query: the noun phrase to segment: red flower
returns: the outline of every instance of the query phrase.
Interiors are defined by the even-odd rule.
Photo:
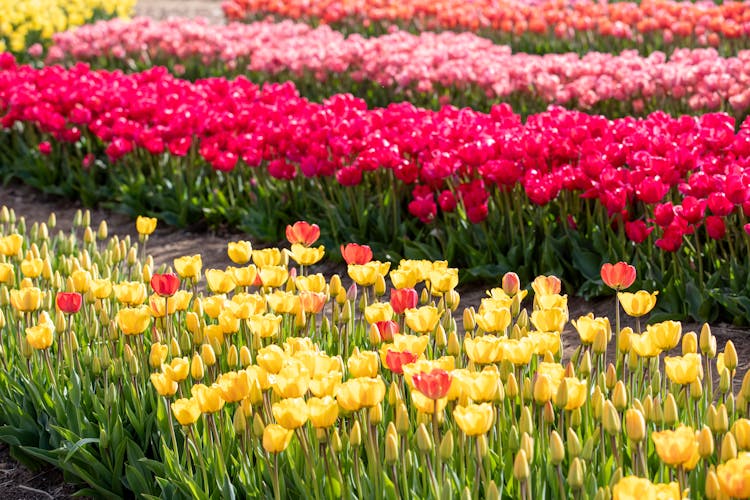
[[[286,237],[290,244],[298,243],[308,247],[317,241],[320,236],[320,227],[316,224],[310,224],[305,221],[299,221],[291,225],[287,225],[286,230]]]
[[[371,248],[367,245],[361,245],[354,243],[350,243],[345,246],[341,244],[340,250],[343,257],[347,264],[363,265],[366,264],[372,260],[373,256]]]
[[[58,292],[56,298],[56,304],[59,310],[64,313],[71,314],[77,313],[80,309],[82,304],[82,294],[75,292]]]
[[[451,374],[444,370],[435,367],[430,373],[422,372],[413,376],[412,381],[415,387],[423,394],[430,399],[435,400],[445,397],[451,387],[452,378]]]
[[[157,273],[152,276],[150,283],[154,292],[161,296],[171,296],[175,294],[179,287],[180,283],[179,277],[174,273],[169,273],[159,274]]]
[[[375,326],[382,341],[390,342],[395,334],[399,333],[399,324],[391,320],[387,321],[379,321],[374,323]]]
[[[721,217],[712,215],[705,218],[705,225],[708,236],[713,239],[722,239],[726,234],[726,227],[724,222]]]
[[[390,303],[393,309],[396,314],[402,314],[407,309],[415,308],[418,301],[418,295],[415,289],[411,288],[405,288],[401,289],[395,289],[391,290],[390,299]]]
[[[632,241],[638,244],[642,243],[654,229],[654,227],[647,227],[646,223],[640,219],[635,221],[625,221],[625,232],[628,238]]]
[[[606,263],[602,266],[600,274],[604,283],[611,288],[618,290],[626,289],[632,285],[636,277],[636,271],[635,267],[624,262],[619,262],[615,264]]]
[[[398,352],[389,349],[386,354],[386,366],[394,373],[399,374],[403,374],[403,366],[414,362],[418,359],[417,355],[407,351]]]
[[[39,143],[38,148],[41,154],[45,156],[46,156],[50,155],[52,151],[52,147],[50,142],[48,141],[44,141]]]

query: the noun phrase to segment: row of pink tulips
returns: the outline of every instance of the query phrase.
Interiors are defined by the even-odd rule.
[[[626,51],[619,55],[594,52],[581,56],[571,53],[539,56],[512,52],[508,46],[497,45],[474,34],[445,32],[414,35],[401,31],[378,37],[346,36],[325,26],[314,28],[290,22],[241,24],[231,23],[219,30],[203,21],[176,19],[163,22],[142,18],[131,21],[116,20],[98,23],[55,35],[53,45],[46,58],[47,63],[88,61],[108,66],[167,64],[182,72],[186,66],[212,66],[224,70],[306,78],[326,88],[320,91],[347,91],[353,84],[337,81],[342,77],[392,88],[397,92],[442,93],[447,103],[470,87],[477,90],[476,101],[508,99],[532,100],[538,107],[548,104],[572,105],[584,109],[613,102],[631,101],[635,113],[656,109],[702,111],[730,110],[738,116],[744,116],[750,106],[750,51],[742,51],[735,57],[723,58],[713,49],[678,49],[668,58],[660,51],[643,58],[635,51]]]
[[[544,206],[566,191],[599,200],[610,215],[622,214],[630,239],[641,243],[657,225],[664,232],[657,245],[672,252],[704,222],[712,238],[724,238],[726,216],[750,214],[750,128],[743,127],[735,134],[733,118],[723,114],[673,118],[657,112],[644,119],[627,118],[615,120],[559,109],[531,116],[525,124],[506,106],[495,106],[489,114],[450,107],[434,112],[403,103],[369,110],[363,101],[346,95],[335,95],[320,105],[300,97],[291,83],[259,87],[248,80],[205,79],[193,83],[170,76],[161,68],[135,74],[91,70],[82,63],[68,70],[58,66],[36,69],[18,64],[7,54],[0,58],[0,123],[5,130],[28,125],[62,142],[85,144],[84,167],[90,166],[97,147],[88,137],[98,138],[111,162],[138,154],[185,156],[193,149],[214,169],[227,172],[240,166],[263,167],[271,178],[334,177],[341,186],[356,186],[368,175],[391,175],[413,190],[409,211],[427,224],[435,218],[438,208],[451,213],[460,202],[471,222],[477,223],[487,218],[489,197],[496,189],[507,191],[520,184],[531,203]],[[54,146],[45,141],[38,146],[43,154],[50,154]]]

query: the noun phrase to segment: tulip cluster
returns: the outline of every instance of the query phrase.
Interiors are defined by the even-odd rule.
[[[0,330],[3,350],[0,395],[0,420],[18,441],[39,435],[24,450],[52,462],[103,495],[152,495],[174,497],[209,497],[214,491],[234,491],[260,497],[447,497],[528,498],[577,496],[622,499],[638,495],[678,499],[689,491],[710,498],[748,498],[746,480],[750,459],[750,373],[738,380],[739,359],[731,341],[720,347],[707,324],[700,331],[683,333],[681,323],[668,321],[614,331],[607,318],[588,315],[572,320],[559,278],[539,275],[527,288],[515,273],[505,273],[478,306],[460,309],[457,270],[444,261],[401,260],[397,266],[374,260],[368,245],[347,243],[340,249],[347,262],[345,276],[315,273],[325,251],[319,226],[302,221],[286,226],[287,248],[256,249],[247,241],[229,242],[226,253],[234,264],[224,269],[204,269],[201,255],[182,256],[158,268],[129,238],[108,237],[105,221],[94,232],[88,214],[78,214],[71,233],[49,236],[57,220],[29,227],[10,210],[0,211]],[[648,304],[638,306],[626,294],[637,278],[635,269],[621,262],[601,268],[602,280],[617,291],[626,315],[647,315],[656,295],[642,290],[630,294]],[[155,230],[147,219],[137,221],[142,236]],[[572,336],[581,337],[574,353],[562,349]],[[682,356],[664,356],[679,347]]]
[[[20,65],[6,54],[0,73],[2,148],[10,159],[24,153],[28,161],[4,164],[4,175],[20,177],[48,189],[80,195],[88,202],[104,201],[150,207],[182,225],[201,216],[216,224],[227,222],[269,239],[279,238],[280,213],[302,215],[322,210],[332,215],[326,230],[335,238],[345,227],[382,245],[405,240],[396,236],[410,233],[417,242],[444,246],[447,257],[464,266],[483,267],[502,256],[500,271],[517,268],[526,279],[548,268],[570,273],[569,279],[596,294],[596,264],[615,251],[619,257],[659,264],[642,278],[670,290],[667,310],[693,314],[700,318],[716,317],[711,300],[737,319],[750,317],[746,303],[737,297],[748,296],[746,270],[736,259],[750,248],[748,168],[750,136],[745,122],[736,133],[733,118],[723,114],[673,118],[659,111],[643,119],[610,119],[557,108],[529,117],[525,123],[505,105],[493,106],[489,114],[447,106],[436,113],[404,103],[369,110],[363,101],[341,93],[319,104],[301,98],[292,84],[258,86],[245,79],[212,78],[191,83],[168,75],[160,68],[130,75],[119,72],[93,71],[83,65],[37,69]],[[428,245],[392,250],[429,255]],[[170,179],[171,187],[151,181],[155,178]],[[562,262],[557,255],[573,255],[572,263]],[[76,175],[56,169],[60,161]],[[414,216],[404,227],[405,211]],[[433,227],[446,228],[445,239]],[[501,241],[489,234],[508,234]],[[308,196],[312,185],[320,195]]]
[[[328,0],[310,1],[248,0],[226,0],[222,6],[228,20],[254,20],[266,17],[289,18],[315,24],[330,24],[341,30],[371,34],[383,33],[394,27],[416,31],[431,30],[473,31],[499,42],[513,44],[516,51],[591,50],[613,51],[638,47],[648,50],[686,46],[721,46],[728,52],[747,47],[745,39],[750,29],[747,3],[732,1],[720,4],[669,0],[650,0],[639,2],[608,2],[552,0],[531,1],[521,0],[499,3],[488,0],[468,2],[460,0],[356,1]]]
[[[604,53],[531,55],[512,52],[509,46],[499,46],[470,33],[421,33],[415,36],[401,30],[371,39],[355,35],[347,37],[326,26],[315,28],[289,22],[276,23],[230,24],[218,30],[204,22],[177,19],[161,22],[145,19],[101,22],[56,35],[45,62],[49,63],[87,61],[108,68],[148,67],[165,63],[176,72],[192,76],[221,75],[250,72],[257,81],[293,79],[308,98],[321,99],[335,92],[354,92],[372,103],[386,103],[407,98],[414,104],[430,106],[452,103],[486,109],[498,101],[510,102],[516,110],[543,111],[551,103],[611,114],[640,114],[657,110],[680,112],[731,110],[739,119],[745,116],[750,104],[748,61],[750,52],[741,51],[737,57],[721,58],[714,49],[691,50],[678,48],[669,58],[657,51],[644,58],[631,50],[618,55]]]
[[[21,53],[32,45],[32,52],[39,54],[42,50],[40,43],[48,43],[54,33],[100,19],[129,16],[135,4],[135,0],[118,1],[106,0],[33,0],[1,0],[0,10],[3,14],[0,20],[0,52],[7,50],[17,53]]]

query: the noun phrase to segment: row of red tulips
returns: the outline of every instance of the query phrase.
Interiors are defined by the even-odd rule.
[[[649,0],[638,2],[597,2],[590,0],[572,2],[560,0],[497,2],[486,0],[467,2],[460,0],[378,0],[323,0],[312,2],[301,0],[226,0],[222,6],[228,20],[255,20],[270,16],[332,25],[345,31],[372,34],[382,33],[395,26],[415,31],[442,30],[475,31],[496,41],[514,44],[515,50],[544,52],[563,50],[587,51],[592,50],[608,51],[632,48],[648,51],[658,49],[671,50],[678,47],[717,46],[726,54],[747,47],[747,36],[750,31],[750,6],[745,2],[730,1],[721,3],[665,0]]]
[[[676,112],[729,111],[742,118],[750,107],[750,51],[741,51],[737,57],[723,58],[713,49],[677,50],[668,58],[658,51],[644,58],[632,50],[619,55],[591,52],[582,57],[573,53],[538,56],[519,53],[470,33],[424,33],[414,35],[401,31],[378,37],[345,36],[327,26],[315,28],[293,22],[240,24],[232,23],[219,30],[203,21],[176,19],[161,22],[145,18],[129,21],[115,20],[86,26],[56,35],[46,58],[46,64],[85,61],[107,68],[144,69],[157,64],[169,66],[175,73],[195,77],[251,73],[255,79],[276,80],[294,79],[309,98],[318,99],[336,92],[354,92],[380,104],[406,98],[418,105],[454,103],[484,108],[505,99],[516,108],[542,112],[550,103],[620,115],[665,110]]]
[[[19,175],[49,189],[69,189],[68,194],[91,196],[157,212],[168,219],[170,201],[185,218],[170,221],[186,224],[199,214],[250,227],[262,216],[281,210],[284,218],[309,212],[311,203],[330,203],[331,212],[345,212],[351,221],[331,221],[330,225],[367,234],[369,224],[378,227],[373,239],[388,242],[401,231],[402,210],[421,220],[407,231],[432,233],[435,220],[447,231],[454,222],[465,231],[508,230],[509,242],[475,241],[486,254],[464,253],[466,267],[496,261],[500,244],[519,245],[515,252],[543,252],[542,265],[556,270],[564,251],[539,244],[552,234],[552,227],[579,235],[581,242],[600,241],[589,249],[600,257],[631,252],[625,238],[650,250],[653,245],[666,252],[686,252],[699,284],[705,284],[725,262],[734,263],[750,244],[746,216],[750,211],[750,134],[744,126],[735,134],[733,118],[722,114],[674,118],[657,112],[644,119],[629,118],[614,120],[558,109],[530,117],[525,124],[506,106],[495,106],[489,114],[447,107],[436,113],[404,103],[370,110],[361,100],[338,94],[318,105],[298,96],[293,84],[258,86],[245,79],[212,78],[192,83],[169,76],[163,68],[135,74],[89,70],[86,66],[33,68],[18,65],[7,55],[1,58],[0,99],[3,150],[7,155],[5,175]],[[440,245],[458,253],[463,253],[451,236],[440,236]],[[211,165],[219,185],[207,181],[199,165]],[[273,216],[264,222],[265,236],[275,237]],[[322,191],[315,201],[292,192],[309,193],[310,188]],[[622,243],[612,250],[603,233]],[[13,171],[13,159],[21,157],[24,165]],[[37,159],[36,175],[28,160],[29,154]],[[157,192],[167,179],[170,190]]]

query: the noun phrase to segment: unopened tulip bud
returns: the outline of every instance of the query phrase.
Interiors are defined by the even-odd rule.
[[[549,445],[550,447],[550,457],[552,464],[556,466],[560,464],[564,460],[565,456],[565,447],[562,440],[561,436],[556,432],[558,431],[553,430],[550,435]]]
[[[724,363],[727,369],[731,371],[735,370],[737,366],[738,362],[738,357],[737,352],[733,343],[730,339],[726,344],[724,350]]]
[[[95,240],[95,235],[92,229],[90,229],[92,228],[87,226],[84,231],[83,238],[83,239],[85,243],[90,244],[94,242]]]
[[[203,359],[200,355],[196,353],[193,357],[191,363],[191,376],[194,381],[199,381],[204,377],[205,373],[205,368],[204,364]]]
[[[437,347],[441,348],[446,347],[448,341],[445,330],[442,325],[439,324],[436,329],[435,334],[435,342]]]
[[[506,272],[502,278],[501,283],[502,288],[505,293],[509,296],[513,296],[519,293],[520,289],[520,278],[516,273],[512,272]]]
[[[518,384],[515,375],[512,373],[510,373],[505,384],[505,392],[508,397],[512,400],[518,397],[519,389]]]
[[[91,363],[91,368],[92,372],[95,376],[99,376],[101,374],[102,370],[101,363],[98,357],[94,357]]]
[[[699,433],[697,438],[698,444],[698,451],[702,459],[712,456],[714,452],[714,438],[712,432],[708,426],[704,425]]]
[[[350,431],[349,436],[349,442],[350,446],[354,447],[358,447],[361,445],[362,439],[361,429],[359,423],[356,419]]]
[[[343,445],[341,439],[338,429],[336,428],[333,433],[331,437],[331,446],[333,450],[335,453],[339,453],[343,449]]]
[[[581,408],[577,408],[573,410],[572,409],[570,416],[570,425],[575,428],[579,428],[582,422],[582,417]]]
[[[588,350],[587,350],[582,357],[578,371],[583,378],[587,378],[591,373],[592,368],[592,364],[590,354]]]
[[[543,421],[547,424],[553,424],[555,421],[555,414],[554,407],[551,401],[547,401],[543,407],[542,413]]]
[[[723,497],[719,481],[715,471],[712,466],[708,471],[706,476],[705,489],[706,498],[710,500],[715,500]]]
[[[519,481],[524,481],[529,478],[530,474],[530,469],[528,460],[525,452],[522,448],[516,455],[514,460],[513,473],[514,477]]]
[[[382,405],[378,404],[373,406],[369,408],[369,418],[373,425],[379,424],[383,419],[383,412]]]
[[[577,490],[581,489],[583,485],[584,477],[583,464],[580,458],[577,457],[572,460],[569,468],[568,477],[568,484],[573,490]]]
[[[130,374],[134,376],[138,374],[140,370],[140,365],[139,361],[137,357],[134,356],[128,360],[128,367]]]
[[[722,403],[717,407],[716,412],[716,416],[714,420],[714,424],[712,428],[712,431],[718,434],[722,434],[728,431],[729,426],[729,422],[728,413],[726,405]]]
[[[445,461],[449,460],[453,457],[454,445],[453,432],[449,429],[443,437],[440,444],[439,451],[441,458]]]
[[[432,449],[433,444],[429,433],[426,427],[423,423],[419,425],[416,435],[418,447],[421,451],[425,453],[429,453]]]
[[[463,327],[466,332],[473,332],[476,324],[475,321],[475,312],[473,307],[469,307],[464,309],[463,314]]]
[[[634,408],[630,408],[625,413],[625,428],[627,437],[632,441],[636,443],[644,440],[646,436],[646,428],[644,415],[638,410]]]
[[[482,434],[476,437],[477,441],[477,452],[479,456],[483,459],[488,454],[489,448],[487,439],[486,434]]]
[[[658,368],[652,371],[651,386],[653,394],[658,394],[660,391],[662,376],[661,372]]]
[[[726,367],[724,367],[720,375],[719,388],[720,394],[726,394],[730,390],[731,386],[731,379],[730,370]],[[695,382],[700,382],[697,378]]]
[[[240,349],[239,354],[240,363],[243,368],[249,367],[252,363],[252,358],[250,349],[246,346],[242,346]]]
[[[526,433],[522,433],[519,446],[520,449],[525,451],[528,463],[533,463],[534,459],[534,439],[530,435]]]
[[[389,386],[388,395],[388,401],[390,405],[395,406],[398,402],[404,401],[400,390],[397,384],[394,382]]]
[[[686,333],[682,338],[682,354],[683,356],[690,353],[696,353],[698,346],[698,339],[696,333],[691,331]]]
[[[628,397],[627,390],[623,381],[619,380],[615,385],[614,390],[612,396],[612,402],[617,410],[620,412],[624,411],[628,404]]]
[[[604,330],[598,330],[595,334],[592,347],[595,354],[602,354],[606,352],[608,340],[607,336],[607,332]]]
[[[214,365],[216,362],[216,356],[215,349],[209,344],[202,344],[200,354],[204,364],[209,367]]]
[[[451,356],[458,356],[461,351],[461,347],[459,339],[457,332],[453,329],[448,336],[447,344],[446,349],[447,354]]]
[[[599,487],[595,495],[594,496],[594,500],[610,500],[609,488]],[[622,475],[621,472],[618,477],[613,476],[612,480],[609,482],[612,484],[617,484]]]
[[[679,413],[675,398],[674,397],[671,392],[668,393],[664,403],[663,414],[664,423],[668,426],[673,426],[677,422],[679,417]]]
[[[721,455],[720,460],[722,463],[737,457],[737,446],[734,437],[731,433],[725,433],[721,443]]]
[[[398,461],[399,457],[399,453],[398,440],[395,436],[391,435],[386,435],[385,444],[385,461],[387,465],[391,465]]]
[[[690,385],[690,395],[691,399],[696,400],[700,400],[703,396],[703,388],[701,379],[695,379]]]
[[[524,377],[523,381],[522,392],[521,392],[524,403],[528,403],[532,401],[533,397],[533,389],[531,381],[529,377]]]
[[[256,438],[260,438],[263,436],[263,432],[265,428],[265,426],[259,413],[256,413],[253,418],[253,434]]]
[[[605,385],[610,392],[614,388],[617,381],[617,374],[614,366],[612,363],[608,363],[605,374]]]
[[[526,433],[530,435],[534,433],[534,426],[533,419],[530,408],[528,406],[524,406],[521,412],[521,416],[519,424],[521,434],[522,433]]]
[[[235,411],[233,418],[233,426],[234,430],[237,435],[243,435],[247,427],[247,421],[241,406],[238,406]]]
[[[460,500],[472,500],[473,496],[471,490],[467,485],[462,491],[460,496]]]
[[[731,391],[726,397],[726,399],[725,403],[727,411],[729,414],[733,414],[735,411],[735,399],[734,395]]]
[[[609,399],[604,401],[602,416],[602,424],[605,431],[611,435],[617,435],[621,430],[621,422],[619,414],[613,404]]]
[[[380,297],[384,295],[386,290],[386,285],[384,276],[382,274],[378,274],[374,286],[374,290],[376,297]]]
[[[151,280],[152,276],[152,272],[151,268],[148,264],[144,264],[142,268],[142,279],[145,283],[149,283]]]
[[[635,352],[636,351],[631,349],[628,353],[627,358],[628,368],[631,372],[635,372],[638,368],[639,359],[637,353]]]
[[[239,363],[239,353],[236,346],[233,343],[227,353],[227,363],[230,368],[236,368]]]
[[[430,298],[430,294],[425,287],[421,292],[420,297],[420,305],[425,305],[429,302]]]
[[[647,395],[643,402],[643,414],[647,422],[651,422],[653,414],[653,400],[650,395]]]
[[[344,304],[341,313],[340,318],[342,322],[348,322],[351,317],[352,312],[351,311],[351,302],[345,302]]]

